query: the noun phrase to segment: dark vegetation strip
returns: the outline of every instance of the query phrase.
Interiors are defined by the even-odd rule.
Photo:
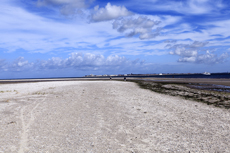
[[[208,90],[206,87],[205,90],[192,88],[191,89],[191,85],[194,85],[190,83],[186,83],[160,82],[146,81],[140,80],[129,80],[129,81],[137,83],[141,88],[150,90],[158,93],[165,94],[173,96],[177,96],[182,97],[186,99],[193,100],[199,102],[201,102],[218,107],[229,109],[230,107],[230,93],[226,92],[214,91]]]

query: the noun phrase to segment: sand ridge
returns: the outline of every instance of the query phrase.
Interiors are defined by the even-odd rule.
[[[0,108],[0,152],[104,152],[205,152],[230,152],[230,137],[229,133],[230,127],[230,111],[225,109],[216,108],[205,104],[165,95],[139,88],[135,83],[118,81],[65,81],[61,82],[47,82],[18,84],[0,85],[0,91],[12,91],[0,93],[1,99]],[[17,93],[13,91],[17,89]]]

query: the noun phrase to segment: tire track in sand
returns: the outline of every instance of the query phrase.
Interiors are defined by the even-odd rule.
[[[37,103],[35,106],[30,112],[30,118],[27,124],[26,123],[24,117],[25,119],[24,110],[27,107],[22,108],[20,111],[20,117],[22,125],[22,130],[20,144],[20,148],[18,152],[19,153],[24,153],[24,151],[28,150],[27,145],[28,140],[28,136],[29,128],[35,119],[34,114],[33,116],[33,111],[38,107],[40,103],[37,102],[39,101],[38,100],[33,103]],[[47,96],[48,95],[46,95],[41,102],[44,102]]]

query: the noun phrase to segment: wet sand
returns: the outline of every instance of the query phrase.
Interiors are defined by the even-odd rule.
[[[137,84],[131,82],[113,81],[54,81],[52,82],[20,83],[14,84],[0,84],[0,152],[56,152],[54,153],[70,152],[156,152],[230,152],[230,110],[219,108],[202,103],[162,94],[139,88]]]

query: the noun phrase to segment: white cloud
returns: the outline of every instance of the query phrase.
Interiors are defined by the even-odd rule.
[[[189,10],[182,10],[184,14],[185,13],[198,14],[202,14],[210,12],[212,8],[209,6],[211,5],[209,5],[207,0],[191,0],[187,2],[187,8],[185,8]]]
[[[113,28],[116,29],[117,29],[117,31],[122,33],[128,31],[126,34],[127,37],[133,37],[131,36],[139,35],[139,38],[142,39],[148,39],[153,38],[159,35],[161,30],[159,27],[155,29],[152,28],[160,23],[160,21],[156,21],[146,18],[148,17],[139,16],[139,17],[135,19],[131,18],[121,19],[115,20],[113,23]]]
[[[171,28],[169,24],[168,27],[163,27],[162,32],[161,30],[161,35],[160,35],[154,39],[159,41],[163,40],[172,39],[180,41],[184,40],[182,41],[190,40],[194,41],[196,40],[201,42],[206,41],[210,41],[210,37],[212,40],[213,36],[211,34],[211,30],[207,30],[210,28],[204,29],[201,31],[197,31],[195,27],[187,23],[182,23],[184,24],[178,24],[175,26],[174,24]],[[217,33],[214,34],[218,34],[218,31]]]
[[[176,55],[180,57],[178,61],[182,62],[205,63],[220,63],[228,58],[227,54],[218,55],[218,53],[211,50],[200,49],[204,47],[229,46],[229,40],[213,39],[228,37],[230,23],[228,19],[224,20],[209,22],[191,23],[186,23],[187,19],[186,16],[149,15],[143,16],[137,14],[135,15],[128,10],[124,6],[112,5],[109,3],[103,8],[96,7],[92,13],[91,19],[93,23],[89,24],[81,20],[71,20],[67,19],[62,16],[46,18],[48,16],[43,16],[41,12],[31,11],[33,9],[24,9],[18,5],[9,3],[5,0],[4,4],[0,4],[1,9],[0,12],[0,26],[1,40],[0,47],[5,51],[18,53],[22,51],[32,53],[37,52],[44,53],[49,52],[55,56],[66,56],[66,54],[74,51],[81,52],[91,52],[91,54],[81,54],[72,55],[68,58],[63,59],[59,57],[51,58],[45,61],[40,61],[40,66],[44,68],[50,68],[80,67],[82,64],[84,68],[93,66],[100,67],[103,65],[111,65],[111,63],[127,63],[127,59],[121,56],[131,55],[135,56],[138,55],[149,60],[145,55],[161,55],[166,53],[165,44],[161,41],[170,40],[164,43],[170,43],[167,47],[171,49],[171,54]],[[40,0],[38,5],[49,6],[71,13],[71,9],[75,11],[79,9],[86,9],[86,0]],[[210,4],[207,0],[197,1],[182,1],[182,4],[177,6],[177,8],[173,8],[174,5],[170,6],[171,10],[181,8],[181,12],[186,11],[186,7],[189,8],[187,14],[191,9],[198,10],[200,14],[211,11]],[[10,68],[17,67],[20,69],[27,66],[28,69],[30,63],[22,60],[17,62]],[[105,58],[102,54],[120,55]],[[201,30],[196,31],[196,25],[201,25]],[[167,1],[166,6],[170,3],[177,4],[175,1]],[[201,10],[207,2],[207,10]],[[160,5],[160,1],[156,1],[156,6]],[[111,24],[113,22],[113,28],[117,30],[112,30]],[[130,37],[129,39],[122,36],[124,35]],[[199,41],[196,41],[191,43],[194,39]],[[154,8],[157,12],[158,7]],[[163,27],[162,31],[159,26]],[[149,41],[152,38],[156,39]],[[177,40],[175,43],[172,40]],[[216,60],[211,60],[212,57]],[[208,41],[211,43],[204,43]]]
[[[216,22],[217,21],[213,22],[209,22],[204,24],[206,26],[212,26],[211,28],[204,30],[208,33],[210,34],[208,35],[217,35],[215,34],[222,35],[224,37],[228,37],[230,32],[230,21],[228,18],[227,20],[223,20]]]
[[[20,57],[16,59],[11,63],[8,63],[6,67],[5,65],[5,72],[6,70],[15,71],[23,71],[28,70],[32,68],[33,68],[34,64],[35,63],[29,63],[26,59],[25,61],[24,57]]]
[[[39,5],[60,5],[69,4],[76,5],[80,7],[83,7],[85,2],[85,0],[38,0],[37,3]]]
[[[194,15],[207,14],[216,13],[222,8],[227,7],[223,4],[222,0],[184,0],[180,1],[170,0],[165,1],[155,0],[146,0],[141,3],[137,0],[133,0],[132,3],[128,4],[129,7],[133,7],[133,8],[137,7],[142,10],[149,11],[163,11],[167,12],[169,11],[173,11],[184,14],[190,14]]]
[[[2,69],[3,71],[6,64],[4,59],[0,59],[0,72]]]
[[[37,3],[37,5],[41,7],[42,6],[52,6],[57,7],[59,8],[61,13],[64,15],[72,15],[77,13],[81,10],[80,9],[86,8],[91,4],[93,0],[87,0],[89,1],[85,0],[38,0]]]
[[[116,54],[121,51],[123,55],[136,55],[145,54],[145,49],[152,50],[156,47],[152,45],[147,45],[147,42],[143,41],[139,41],[139,39],[134,37],[129,39],[125,38],[113,39],[124,35],[111,28],[111,21],[103,22],[97,22],[90,24],[88,24],[82,21],[61,22],[43,17],[33,13],[29,12],[22,8],[14,6],[5,5],[4,9],[0,9],[0,16],[1,20],[0,25],[0,29],[1,35],[4,39],[1,40],[0,48],[4,48],[8,52],[15,52],[19,49],[23,50],[30,53],[46,53],[48,52],[56,54],[56,52],[72,52],[77,50],[81,52],[101,53],[108,50],[117,50]],[[148,21],[155,22],[157,18],[155,19],[148,17],[139,26],[140,30],[142,25],[146,29],[150,28],[151,24],[147,24]]]
[[[160,18],[155,20],[160,20],[161,21],[161,25],[162,27],[175,24],[181,21],[182,19],[182,17],[169,15],[165,15],[157,17]]]
[[[182,58],[181,58],[177,61],[182,62],[195,62],[196,61],[196,57],[184,57]]]
[[[188,47],[193,48],[197,48],[206,46],[209,42],[203,42],[195,41]]]
[[[165,40],[164,43],[170,43],[171,44],[172,43],[174,44],[178,41],[174,40]]]
[[[230,55],[226,52],[222,54],[219,56],[218,56],[215,54],[211,53],[208,51],[206,51],[206,54],[202,54],[198,56],[197,57],[196,62],[199,63],[207,63],[214,64],[223,63],[229,56]]]
[[[120,6],[112,5],[110,3],[106,3],[108,4],[104,7],[106,8],[99,8],[99,6],[97,6],[95,7],[93,12],[91,16],[91,21],[96,22],[105,21],[119,18],[120,17],[128,16],[133,14],[133,13],[127,10],[124,6]]]
[[[64,59],[57,57],[53,57],[47,60],[39,61],[38,63],[34,64],[29,64],[35,66],[32,68],[35,69],[44,69],[42,70],[49,69],[67,69],[72,68],[70,69],[80,70],[85,69],[85,70],[102,69],[114,69],[117,67],[122,68],[127,68],[133,66],[142,65],[144,61],[135,60],[133,61],[117,55],[111,55],[106,58],[102,55],[100,54],[84,53],[86,54],[80,53],[71,53],[69,57],[65,59]],[[29,66],[28,65],[29,63],[27,61],[23,61],[25,62],[21,65],[18,64],[21,62],[17,62],[17,67]]]
[[[0,7],[3,9],[0,9],[0,31],[2,39],[1,38],[0,48],[4,48],[8,52],[14,52],[18,50],[16,49],[21,49],[31,53],[36,52],[46,53],[47,52],[54,52],[60,48],[66,51],[69,51],[63,48],[83,49],[92,49],[92,46],[96,46],[100,44],[105,44],[105,40],[106,40],[112,37],[116,37],[120,35],[115,31],[111,29],[111,22],[98,22],[93,24],[89,24],[84,21],[79,20],[79,21],[62,22],[55,20],[46,18],[30,12],[18,6],[12,5],[8,3],[4,4],[4,5],[0,3]]]
[[[11,63],[10,62],[6,63],[5,62],[4,60],[0,60],[0,65],[1,71],[20,71],[49,70],[53,70],[51,69],[58,70],[68,69],[79,70],[88,70],[90,71],[95,69],[95,68],[99,70],[104,70],[127,69],[132,67],[135,68],[139,66],[143,65],[143,61],[135,60],[129,60],[124,57],[116,55],[111,55],[106,58],[102,55],[100,54],[84,53],[86,54],[80,53],[71,53],[69,57],[64,59],[57,57],[53,57],[47,60],[42,60],[35,62],[37,63],[30,62],[24,59],[24,57],[20,57],[16,59]]]
[[[187,47],[183,45],[173,45],[175,46],[171,47],[171,50],[173,47],[173,51],[170,52],[170,54],[178,55],[181,56],[186,57],[197,56],[197,49],[192,49]]]
[[[216,64],[225,62],[229,55],[227,52],[224,53],[219,56],[216,54],[214,54],[214,51],[210,51],[209,49],[202,48],[205,47],[208,43],[209,42],[204,42],[194,41],[193,43],[189,44],[179,44],[171,45],[169,49],[171,50],[170,53],[170,54],[175,55],[177,55],[181,57],[178,61],[179,62],[190,62],[202,64]],[[203,53],[205,50],[205,54]]]
[[[152,50],[154,49],[153,45],[147,45],[147,42],[143,41],[139,41],[139,39],[134,37],[129,39],[125,38],[113,39],[124,35],[111,28],[111,21],[103,22],[97,22],[90,24],[81,21],[61,22],[54,20],[48,19],[33,13],[29,12],[22,8],[14,6],[5,5],[4,9],[0,9],[0,16],[1,20],[0,25],[0,29],[1,35],[4,39],[1,40],[0,48],[4,48],[7,52],[16,53],[18,49],[24,50],[25,52],[34,53],[46,53],[48,52],[56,54],[56,52],[72,52],[77,50],[81,52],[102,53],[108,50],[112,52],[112,51],[116,50],[118,55],[120,51],[124,55],[139,55],[145,53],[145,49]],[[148,24],[143,24],[145,29],[149,29]],[[150,23],[156,21],[149,18]],[[148,19],[145,20],[147,23]]]

